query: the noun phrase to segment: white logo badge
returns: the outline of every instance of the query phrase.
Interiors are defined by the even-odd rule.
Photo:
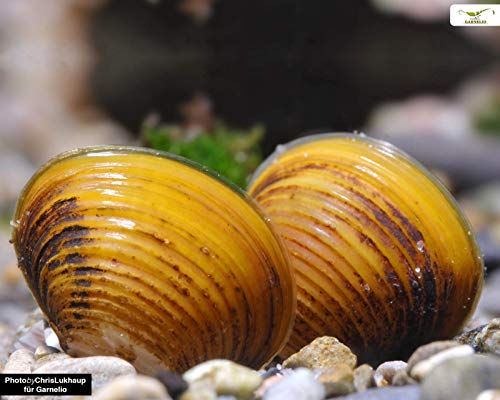
[[[454,26],[500,26],[500,4],[453,4],[450,8],[450,24]]]

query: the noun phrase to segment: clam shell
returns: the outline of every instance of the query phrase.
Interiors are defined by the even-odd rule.
[[[482,288],[483,266],[481,255],[470,228],[451,195],[427,170],[407,155],[388,143],[353,134],[325,134],[297,140],[277,149],[256,172],[248,190],[269,216],[289,251],[296,276],[298,291],[297,317],[293,333],[283,355],[292,353],[319,336],[332,335],[352,348],[362,361],[378,362],[382,360],[405,356],[422,343],[450,337],[457,333],[474,310]]]
[[[226,358],[256,368],[268,361],[281,349],[289,336],[295,313],[295,284],[287,256],[272,228],[252,201],[241,191],[212,172],[184,159],[164,153],[137,148],[108,146],[87,148],[63,154],[42,167],[27,185],[18,202],[14,223],[13,239],[20,267],[37,301],[59,338],[62,346],[69,354],[79,356],[102,354],[119,356],[131,362],[140,372],[152,374],[159,369],[166,368],[181,372],[202,361],[214,358]]]

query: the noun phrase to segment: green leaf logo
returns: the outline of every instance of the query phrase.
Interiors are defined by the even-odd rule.
[[[487,11],[489,10],[491,11],[493,15],[495,15],[495,11],[491,8],[488,8],[477,11],[465,11],[461,9],[456,12],[459,14],[466,14],[472,18],[478,18],[482,14]]]
[[[450,24],[453,26],[500,26],[500,4],[486,4],[483,1],[483,4],[454,4],[450,6]]]

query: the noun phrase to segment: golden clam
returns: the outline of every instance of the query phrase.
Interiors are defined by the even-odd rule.
[[[272,358],[284,345],[290,333],[295,313],[295,284],[288,259],[271,227],[251,200],[241,191],[196,164],[168,154],[136,148],[107,146],[82,149],[61,155],[40,169],[26,186],[18,202],[14,223],[13,239],[20,266],[36,300],[68,353],[77,356],[101,354],[119,356],[131,362],[142,373],[152,373],[161,368],[183,371],[202,361],[213,358],[226,358],[257,368]]]
[[[290,354],[317,337],[325,335],[335,336],[348,345],[365,361],[377,361],[405,355],[421,344],[437,339],[448,338],[457,333],[474,310],[482,288],[483,276],[482,257],[468,224],[448,191],[417,162],[393,146],[385,142],[351,134],[326,134],[300,139],[278,149],[255,173],[249,191],[271,219],[289,251],[296,276],[298,301],[296,323],[290,340],[283,354]]]

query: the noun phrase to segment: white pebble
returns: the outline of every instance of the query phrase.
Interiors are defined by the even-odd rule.
[[[500,400],[500,389],[489,389],[491,390],[486,390],[480,393],[476,398],[476,400]]]
[[[438,365],[447,360],[459,357],[467,356],[473,354],[474,352],[473,348],[468,345],[459,345],[440,352],[426,359],[419,362],[411,369],[410,374],[412,377],[418,380],[422,380],[424,377],[428,375],[430,371]]]
[[[392,384],[392,380],[394,376],[398,371],[402,370],[406,370],[407,366],[407,363],[402,361],[389,361],[383,363],[379,365],[375,371],[374,376],[374,380],[378,388],[379,387],[388,386]]]
[[[28,373],[32,372],[32,369],[35,362],[34,355],[30,350],[26,349],[19,349],[12,353],[9,358],[3,370],[3,374],[12,373]]]
[[[303,368],[299,368],[291,375],[285,377],[274,384],[264,393],[263,400],[323,400],[326,394],[324,386],[322,384],[315,380],[313,372],[308,369]]]

